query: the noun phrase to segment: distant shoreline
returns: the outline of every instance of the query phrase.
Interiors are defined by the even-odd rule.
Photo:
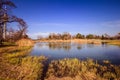
[[[105,43],[109,44],[118,45],[120,46],[120,40],[107,40],[93,39],[72,39],[70,40],[35,40],[35,42],[71,42],[83,44],[87,43],[92,44],[98,44]]]

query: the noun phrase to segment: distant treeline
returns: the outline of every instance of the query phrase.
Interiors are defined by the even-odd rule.
[[[75,39],[96,39],[109,40],[120,40],[120,33],[116,34],[115,36],[111,36],[107,34],[99,35],[92,34],[84,35],[80,33],[78,33],[75,35],[71,35],[70,33],[66,32],[65,32],[61,34],[59,33],[51,33],[47,36],[49,37],[44,38],[44,37],[39,35],[38,38],[38,39],[43,40],[43,39],[52,40],[62,40],[60,39],[64,40]]]

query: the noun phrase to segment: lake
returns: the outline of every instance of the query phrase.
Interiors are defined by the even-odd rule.
[[[99,62],[102,62],[104,60],[108,60],[113,64],[119,65],[120,63],[120,46],[111,45],[103,44],[96,45],[94,44],[87,44],[71,43],[67,43],[63,42],[65,43],[60,42],[62,43],[44,42],[38,42],[40,43],[36,43],[33,48],[30,54],[30,55],[35,56],[39,56],[43,55],[47,57],[48,57],[49,60],[54,60],[66,58],[77,58],[83,60],[89,58],[96,60]]]

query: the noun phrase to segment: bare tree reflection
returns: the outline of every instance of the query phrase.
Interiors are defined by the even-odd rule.
[[[94,46],[94,44],[89,44],[91,43],[88,44],[88,43],[85,45],[89,48],[93,48]]]
[[[37,47],[41,48],[45,45],[43,43],[40,43],[36,44]]]
[[[79,50],[82,49],[82,45],[77,45],[77,49]]]
[[[48,42],[49,49],[55,50],[56,49],[60,49],[58,50],[63,49],[69,51],[71,48],[71,43],[56,43],[52,42],[54,43],[51,42],[49,44]]]
[[[71,48],[71,43],[66,43],[63,45],[63,49],[69,51]]]

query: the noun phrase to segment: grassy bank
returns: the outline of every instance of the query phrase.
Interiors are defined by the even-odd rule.
[[[116,45],[120,46],[120,40],[104,40],[104,42],[106,42],[108,44],[112,45]]]
[[[0,55],[1,53],[0,58],[0,80],[37,80],[41,78],[44,65],[43,66],[43,61],[47,60],[46,59],[44,56],[36,57],[28,56],[30,51],[31,51],[31,47],[22,47],[14,46],[10,46],[8,47],[4,47],[0,48]]]
[[[19,47],[15,45],[13,46],[8,46],[0,47],[0,80],[44,80],[42,79],[47,80],[120,80],[120,65],[113,65],[108,61],[107,60],[103,61],[103,65],[98,64],[97,61],[94,61],[91,59],[84,60],[84,61],[76,59],[77,58],[72,59],[68,59],[56,60],[51,61],[48,65],[48,67],[47,72],[44,72],[46,65],[44,65],[44,63],[46,60],[47,59],[43,56],[34,56],[34,57],[29,55],[30,50],[31,52],[32,47],[26,46],[28,47]],[[107,41],[103,41],[109,43],[112,41]],[[114,40],[113,42],[115,42]]]
[[[92,59],[88,59],[84,61],[81,61],[77,59],[62,59],[64,60],[60,60],[52,61],[49,65],[49,66],[46,78],[45,80],[120,80],[120,66],[116,66],[111,64],[107,61],[104,61],[104,65],[101,65],[96,62],[95,63]]]
[[[89,44],[94,44],[98,45],[102,43],[102,42],[112,45],[116,45],[120,46],[120,40],[107,40],[93,39],[73,39],[69,40],[37,40],[34,42],[57,42],[55,43],[60,42],[72,42],[82,44],[88,43]]]

